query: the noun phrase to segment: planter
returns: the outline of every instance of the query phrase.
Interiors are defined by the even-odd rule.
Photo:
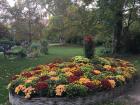
[[[92,60],[92,64],[91,61],[87,58],[86,58],[79,56],[77,56],[73,58],[68,62],[51,63],[43,65],[38,65],[37,67],[31,68],[26,69],[18,75],[16,75],[13,77],[11,82],[9,83],[8,88],[11,93],[9,93],[9,100],[12,105],[93,105],[96,103],[100,103],[106,101],[111,101],[112,99],[117,97],[128,91],[133,85],[135,78],[136,70],[134,66],[129,62],[123,60],[111,58],[105,58],[97,57]],[[73,98],[67,98],[69,97],[75,97]],[[48,97],[53,97],[54,98],[50,98]],[[47,96],[45,97],[42,96]]]
[[[9,93],[9,102],[13,105],[94,105],[96,103],[101,103],[106,101],[110,101],[117,97],[122,95],[125,91],[129,89],[129,86],[132,85],[128,83],[128,84],[121,87],[116,87],[115,89],[108,91],[98,92],[91,96],[91,95],[86,97],[74,98],[46,98],[48,97],[33,98],[29,100],[30,99],[24,99],[26,98],[16,95],[15,95],[11,93]]]

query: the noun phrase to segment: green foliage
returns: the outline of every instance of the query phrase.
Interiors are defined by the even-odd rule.
[[[106,59],[101,57],[96,56],[92,59],[92,63],[95,64],[110,65],[111,64],[109,60]]]
[[[67,89],[66,93],[68,97],[72,97],[81,96],[86,96],[88,88],[87,90],[87,87],[83,86],[84,85],[74,84],[70,84],[65,88]]]
[[[48,41],[46,40],[42,40],[41,43],[41,52],[46,55],[47,53],[48,55]]]
[[[11,48],[10,52],[17,54],[21,54],[26,55],[25,53],[26,53],[25,49],[21,46],[15,46],[11,47]]]
[[[76,56],[72,58],[72,62],[73,61],[77,63],[89,63],[91,61],[89,59],[82,56]]]
[[[59,76],[58,84],[64,84],[68,83],[67,78],[65,75],[62,74],[60,75]]]
[[[94,69],[94,67],[90,65],[86,65],[88,66],[83,66],[80,68],[82,72],[83,71],[88,73]]]
[[[102,56],[106,55],[110,55],[112,52],[112,48],[108,47],[107,48],[103,46],[99,47],[95,50],[98,55]]]
[[[27,56],[30,57],[34,57],[32,58],[37,57],[41,55],[41,46],[40,42],[32,42],[32,43],[29,48],[29,50]]]
[[[71,44],[83,45],[83,37],[81,36],[75,35],[77,36],[71,36],[67,38],[66,39],[66,43]]]
[[[6,39],[2,39],[4,40],[0,40],[0,44],[3,44],[12,46],[16,44],[16,42]]]
[[[10,38],[10,33],[7,27],[0,22],[0,39],[5,38]]]
[[[140,23],[138,19],[137,21],[133,22],[131,26],[130,27],[130,31],[129,38],[127,40],[127,44],[128,52],[137,53],[139,53],[140,51],[140,29],[139,31],[140,27]]]

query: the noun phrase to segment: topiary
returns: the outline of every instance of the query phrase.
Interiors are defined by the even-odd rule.
[[[84,44],[85,56],[86,57],[90,59],[91,58],[94,56],[94,44],[93,39],[91,35],[87,35],[89,36],[85,36],[84,40]]]

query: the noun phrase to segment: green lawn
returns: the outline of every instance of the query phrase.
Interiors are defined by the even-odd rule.
[[[66,60],[74,56],[79,55],[83,55],[83,49],[80,47],[69,47],[71,46],[63,47],[58,46],[54,47],[50,47],[49,50],[49,55],[40,57],[33,59],[26,58],[22,59],[17,59],[13,60],[5,59],[4,58],[0,56],[0,105],[3,105],[8,99],[8,92],[6,88],[7,85],[10,80],[11,76],[20,72],[25,68],[26,68],[38,65],[39,64],[43,64],[48,63],[58,58],[58,59],[62,59]],[[133,56],[135,57],[124,58],[129,60],[136,64],[137,67],[140,68],[140,56]]]
[[[8,90],[7,92],[6,87],[8,83],[10,80],[11,76],[18,73],[25,68],[26,68],[38,65],[39,64],[43,64],[48,63],[56,59],[62,59],[66,60],[72,57],[72,56],[79,55],[83,55],[83,49],[79,47],[61,47],[55,46],[57,47],[50,47],[49,50],[49,55],[40,57],[33,59],[26,58],[24,59],[17,59],[13,60],[5,59],[2,57],[0,57],[0,104],[6,102],[8,98]]]

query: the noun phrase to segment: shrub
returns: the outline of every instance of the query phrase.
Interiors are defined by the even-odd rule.
[[[10,52],[12,54],[19,57],[26,57],[26,52],[25,48],[21,47],[23,46],[18,46],[14,45],[16,46],[11,47]]]
[[[86,96],[88,88],[87,90],[87,87],[83,86],[84,85],[74,84],[69,84],[66,89],[67,90],[66,93],[68,97],[72,97],[81,96]]]
[[[41,46],[40,42],[32,42],[32,43],[28,49],[28,53],[27,56],[32,58],[37,57],[41,55]]]
[[[72,58],[72,61],[79,63],[89,63],[90,60],[87,58],[80,56],[76,56]]]
[[[46,40],[42,40],[41,43],[41,52],[46,55],[47,53],[48,55],[48,41]]]

